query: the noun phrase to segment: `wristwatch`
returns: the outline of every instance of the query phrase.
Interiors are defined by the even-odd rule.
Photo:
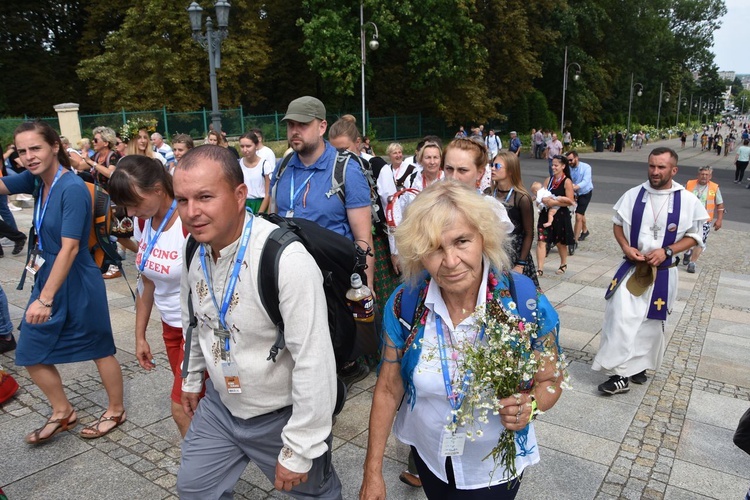
[[[666,246],[668,247],[664,247],[666,258],[672,258],[673,256],[673,250],[670,248],[672,247]]]

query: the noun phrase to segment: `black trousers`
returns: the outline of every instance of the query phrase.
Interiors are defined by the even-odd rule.
[[[445,500],[513,500],[518,492],[522,475],[515,479],[510,484],[504,483],[489,488],[485,487],[472,490],[462,490],[456,488],[451,459],[446,456],[446,471],[449,482],[445,483],[431,472],[419,455],[416,448],[412,446],[411,450],[416,464],[425,494],[428,499]]]

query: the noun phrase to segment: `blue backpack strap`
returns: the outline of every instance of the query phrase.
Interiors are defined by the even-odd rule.
[[[509,280],[509,290],[513,299],[516,304],[517,311],[520,317],[528,321],[532,319],[537,306],[537,290],[535,285],[531,279],[524,275],[511,270],[508,274]]]
[[[400,322],[404,335],[404,339],[408,338],[411,333],[420,293],[421,291],[420,287],[412,287],[404,284],[400,292],[401,293],[400,310],[398,316],[399,324]]]

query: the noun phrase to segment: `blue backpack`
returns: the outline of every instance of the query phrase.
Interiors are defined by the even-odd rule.
[[[531,304],[535,310],[537,290],[532,280],[522,274],[512,271],[508,273],[509,281],[509,289],[511,296],[516,304],[516,308],[519,315],[523,318],[531,318],[533,311]],[[412,329],[413,324],[420,319],[416,317],[418,312],[417,304],[423,287],[415,287],[403,286],[401,293],[400,311],[398,313],[398,319],[404,333],[404,338],[409,339]],[[404,346],[404,350],[408,349],[409,344]]]

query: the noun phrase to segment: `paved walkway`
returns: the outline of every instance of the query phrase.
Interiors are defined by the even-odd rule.
[[[712,235],[696,274],[687,274],[681,266],[678,301],[668,323],[669,346],[662,367],[642,386],[633,385],[630,393],[609,397],[601,396],[595,388],[605,377],[589,368],[597,348],[605,303],[602,295],[622,255],[611,237],[610,204],[592,204],[589,215],[591,235],[569,261],[569,272],[560,278],[553,273],[558,264],[556,253],[550,254],[542,287],[559,310],[563,326],[561,340],[569,358],[573,389],[564,394],[557,406],[541,417],[536,424],[543,462],[527,470],[518,499],[608,499],[612,498],[719,499],[742,499],[750,483],[750,457],[732,445],[732,435],[741,414],[750,406],[750,260],[743,249],[750,248],[750,237],[745,229],[726,228]],[[158,368],[149,374],[139,368],[134,357],[134,308],[123,279],[107,281],[111,319],[124,373],[128,422],[103,439],[87,441],[67,432],[42,447],[28,447],[22,436],[45,421],[48,406],[22,369],[15,368],[12,356],[0,355],[0,363],[14,373],[22,387],[16,397],[0,408],[0,448],[3,452],[0,483],[10,499],[43,499],[174,498],[181,443],[169,411],[170,376],[156,314],[150,323],[149,337]],[[356,386],[334,428],[334,464],[344,484],[344,499],[357,498],[366,446],[369,409],[375,377],[371,375]],[[92,362],[60,366],[67,392],[83,423],[90,422],[104,410],[105,395]],[[408,451],[391,439],[384,465],[390,499],[422,499],[424,494],[397,481]],[[24,262],[7,254],[0,262],[0,281],[9,298],[12,318],[19,320],[29,292],[14,290]],[[235,498],[281,498],[255,466],[249,466],[235,490]],[[29,226],[31,210],[16,212],[20,227]],[[646,159],[643,151],[628,153]],[[134,277],[131,260],[128,275]]]

